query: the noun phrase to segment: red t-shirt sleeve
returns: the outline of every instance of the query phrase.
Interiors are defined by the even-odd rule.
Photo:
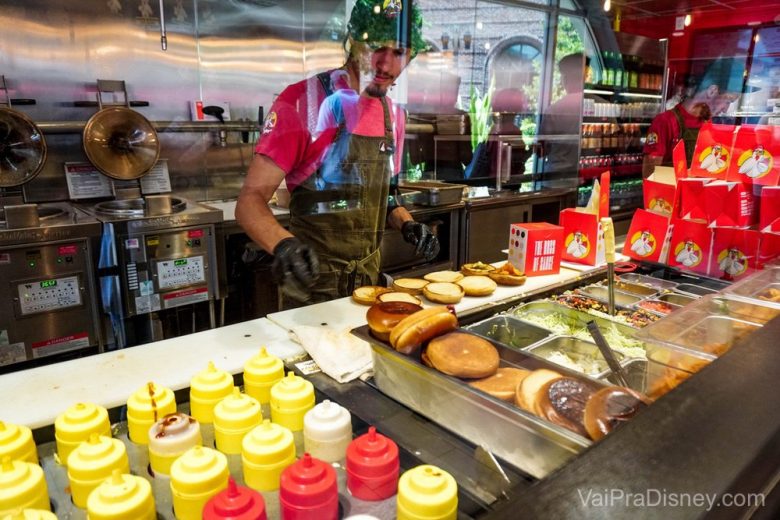
[[[647,131],[645,144],[643,150],[646,155],[657,157],[666,157],[670,155],[675,139],[674,130],[671,119],[675,116],[667,112],[665,112],[655,117]]]
[[[264,122],[262,130],[255,149],[255,153],[264,155],[268,157],[288,175],[303,159],[307,146],[311,139],[310,131],[301,119],[301,115],[294,104],[291,103],[281,94],[274,103]]]

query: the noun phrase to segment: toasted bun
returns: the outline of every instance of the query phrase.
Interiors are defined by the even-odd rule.
[[[636,392],[624,387],[615,386],[601,389],[592,395],[587,402],[584,413],[584,426],[588,434],[594,441],[603,437],[608,433],[630,419],[649,404],[649,400]]]
[[[586,404],[595,391],[590,384],[582,380],[569,377],[562,377],[546,383],[537,393],[535,406],[539,411],[540,416],[555,424],[562,426],[587,438],[588,434],[584,425],[584,413]]]
[[[464,289],[458,284],[447,282],[433,282],[425,286],[423,290],[424,296],[429,300],[436,303],[447,304],[454,304],[460,302],[465,293]]]
[[[377,302],[377,297],[382,294],[391,291],[387,288],[378,286],[363,286],[355,289],[352,294],[352,299],[357,303],[364,305],[372,305]]]
[[[495,267],[489,264],[478,261],[479,262],[464,264],[461,268],[462,273],[468,276],[485,276],[496,269]]]
[[[516,389],[525,377],[531,373],[529,370],[510,367],[499,368],[494,375],[485,378],[470,382],[469,385],[505,401],[513,401],[515,397]]]
[[[430,282],[449,282],[453,283],[456,282],[464,277],[462,273],[455,271],[444,270],[446,271],[438,271],[429,273],[424,275],[424,279]]]
[[[488,273],[488,276],[497,283],[502,285],[517,286],[525,284],[526,278],[522,272],[513,266],[510,262],[507,262],[493,272]]]
[[[457,318],[447,307],[432,307],[417,312],[401,320],[391,331],[389,340],[394,349],[405,354],[410,354],[415,351],[425,342],[437,336],[453,330],[458,326]]]
[[[517,387],[515,398],[515,404],[519,407],[531,413],[536,413],[534,409],[534,403],[536,399],[536,393],[549,381],[562,377],[558,372],[546,369],[537,369],[530,373]]]
[[[405,292],[416,295],[422,293],[423,288],[430,282],[426,280],[415,278],[400,278],[393,281],[393,289],[396,291]]]
[[[496,282],[485,276],[467,276],[457,282],[464,289],[466,296],[486,296],[492,294],[497,288]]]
[[[377,302],[398,302],[396,301],[412,303],[419,306],[423,305],[420,299],[413,295],[405,292],[395,291],[390,291],[380,294],[377,298]]]
[[[395,301],[397,302],[382,302],[372,305],[368,310],[366,314],[366,319],[372,334],[379,339],[383,341],[388,341],[392,329],[402,320],[406,317],[422,309],[422,307],[412,303]]]
[[[499,355],[495,347],[488,340],[472,334],[461,332],[452,332],[435,338],[430,341],[425,351],[427,357],[432,366],[441,372],[452,376],[470,379],[490,377],[497,372],[499,365]]]

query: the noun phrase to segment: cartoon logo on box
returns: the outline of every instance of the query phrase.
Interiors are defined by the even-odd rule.
[[[585,235],[580,231],[575,231],[574,233],[570,233],[566,238],[565,243],[567,254],[579,259],[584,258],[590,253],[590,244],[586,235]]]
[[[744,273],[747,268],[747,259],[743,253],[736,248],[729,248],[720,252],[717,257],[719,268],[724,274],[721,278],[726,280],[730,280]]]
[[[715,143],[713,146],[705,148],[699,156],[699,160],[701,168],[711,173],[716,174],[723,172],[728,164],[729,158],[729,154],[728,150],[724,149],[723,145]]]
[[[693,240],[686,240],[678,244],[674,249],[675,260],[682,265],[688,267],[696,267],[701,263],[703,256],[701,249]]]
[[[773,163],[773,157],[766,151],[762,145],[758,145],[754,150],[745,151],[739,158],[737,162],[739,169],[739,173],[753,179],[761,178],[771,171]]]
[[[655,251],[657,242],[655,238],[649,230],[637,231],[630,239],[631,246],[631,250],[641,257],[646,257],[652,255]]]
[[[651,200],[648,205],[648,210],[653,211],[660,213],[667,214],[672,214],[673,208],[671,204],[663,198],[659,197]]]

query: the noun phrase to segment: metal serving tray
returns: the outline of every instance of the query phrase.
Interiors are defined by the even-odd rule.
[[[457,203],[461,201],[463,193],[463,189],[467,186],[460,184],[454,184],[436,181],[421,181],[417,182],[402,183],[399,187],[403,190],[421,191],[424,195],[419,202],[424,205],[435,206]]]
[[[576,289],[576,292],[604,302],[608,302],[608,288],[600,285],[592,285]],[[641,300],[643,298],[638,296],[621,291],[615,289],[615,304],[619,306],[626,307],[632,306]]]
[[[780,269],[773,268],[769,268],[763,271],[759,271],[736,283],[724,291],[726,294],[758,303],[762,305],[780,308]]]
[[[543,319],[555,315],[560,316],[561,327],[557,330],[551,330],[554,334],[566,336],[573,336],[589,342],[592,338],[587,329],[587,323],[592,320],[596,322],[603,334],[614,350],[619,351],[614,344],[617,338],[623,339],[627,346],[644,350],[643,344],[636,339],[636,329],[629,326],[573,309],[552,301],[540,301],[523,304],[507,312],[523,320],[525,316],[531,319]],[[535,321],[531,321],[536,325],[543,326]]]
[[[510,315],[497,315],[471,325],[464,328],[471,332],[502,344],[512,348],[524,349],[549,337],[551,332],[548,330]]]
[[[691,296],[673,292],[659,295],[657,299],[668,303],[680,306],[684,306],[696,301],[698,298]]]
[[[573,432],[541,419],[509,403],[493,397],[470,386],[460,379],[448,376],[422,364],[417,356],[405,356],[370,335],[368,325],[353,329],[352,333],[368,342],[372,348],[374,364],[374,382],[383,393],[475,444],[481,446],[521,470],[536,478],[544,477],[590,445],[591,441]],[[602,382],[592,379],[516,350],[492,342],[498,350],[502,366],[510,366],[534,370],[540,368],[552,369],[564,375],[589,381],[596,388],[606,385]]]
[[[643,298],[655,296],[659,291],[656,287],[651,287],[638,283],[629,282],[624,280],[618,280],[615,285],[615,288],[620,291]],[[606,282],[602,285],[606,286]]]
[[[656,289],[656,291],[667,290],[672,290],[678,285],[677,283],[649,276],[633,273],[626,273],[619,276],[620,280],[628,283],[644,285]]]
[[[698,297],[717,293],[717,290],[699,285],[688,283],[680,283],[675,289],[675,291],[685,294],[692,295]]]
[[[580,371],[574,368],[571,369],[597,379],[606,379],[612,372],[596,344],[571,336],[553,336],[543,341],[527,347],[525,351],[560,366],[555,360],[550,358],[557,352],[565,355],[576,363],[595,363],[599,368],[595,371]],[[625,356],[619,352],[613,353],[622,365],[626,362]]]
[[[667,316],[682,306],[678,304],[663,300],[659,297],[660,298],[650,298],[642,300],[636,304],[636,307],[642,309],[646,311],[651,312],[663,317]],[[655,303],[661,305],[665,305],[669,307],[669,312],[664,312],[651,308],[644,306],[649,303],[650,304]]]

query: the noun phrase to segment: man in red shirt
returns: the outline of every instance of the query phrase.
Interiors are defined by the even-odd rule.
[[[379,249],[385,225],[401,230],[405,240],[415,246],[417,254],[431,259],[439,253],[439,242],[428,226],[414,221],[406,209],[397,204],[391,190],[400,166],[404,129],[403,114],[394,109],[386,93],[416,53],[424,48],[419,11],[408,1],[358,0],[350,17],[347,40],[348,56],[344,66],[287,87],[277,99],[267,117],[236,208],[236,218],[252,240],[274,256],[273,275],[282,288],[283,305],[288,308],[349,295],[356,286],[377,284],[380,263]],[[291,193],[289,231],[278,224],[267,203],[283,179]]]
[[[643,172],[644,179],[649,177],[658,165],[672,166],[672,150],[681,139],[684,143],[688,164],[691,163],[699,130],[703,122],[726,111],[731,103],[737,100],[742,89],[742,70],[736,60],[729,58],[721,58],[711,63],[705,72],[693,97],[683,101],[671,109],[656,116],[649,127],[644,147]]]

